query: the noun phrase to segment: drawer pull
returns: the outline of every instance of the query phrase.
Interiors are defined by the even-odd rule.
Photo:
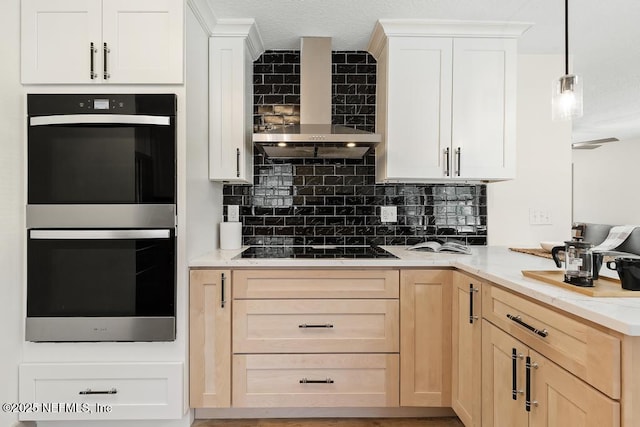
[[[297,326],[300,328],[331,328],[335,327],[331,324],[327,323],[328,324],[301,324]]]
[[[540,336],[544,338],[548,336],[548,331],[545,329],[540,330],[528,324],[522,320],[521,316],[517,315],[518,316],[514,316],[510,314],[505,315],[511,320],[515,322]]]
[[[299,382],[301,384],[333,384],[334,382],[331,378],[327,378],[323,380],[310,380],[306,378],[302,378]]]
[[[113,388],[109,390],[93,390],[88,388],[88,389],[79,392],[79,395],[86,395],[107,394],[117,394],[117,392],[118,392],[116,388]]]

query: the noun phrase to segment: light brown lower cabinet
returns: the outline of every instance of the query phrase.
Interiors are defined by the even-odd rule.
[[[479,427],[481,423],[481,395],[482,391],[481,376],[481,350],[482,329],[481,322],[482,316],[481,291],[482,283],[475,278],[454,270],[453,275],[452,302],[452,407],[460,419],[466,427]]]
[[[640,338],[621,335],[488,282],[482,282],[462,271],[425,269],[313,270],[280,269],[248,270],[192,269],[190,275],[190,404],[191,408],[261,407],[451,407],[467,427],[638,427],[640,419]]]
[[[400,406],[435,407],[451,407],[451,401],[451,270],[407,270],[401,270],[400,289],[400,323],[401,327],[400,350]]]
[[[482,427],[620,427],[620,403],[613,400],[508,334],[483,319],[482,332],[482,374],[483,394]]]
[[[190,377],[190,407],[195,408],[231,407],[231,270],[193,269],[190,272],[190,300],[189,315]]]

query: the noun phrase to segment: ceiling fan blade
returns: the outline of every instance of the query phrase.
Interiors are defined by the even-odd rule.
[[[619,139],[614,137],[609,137],[611,138],[606,138],[576,142],[572,143],[572,149],[594,149],[600,147],[604,143],[619,141]]]

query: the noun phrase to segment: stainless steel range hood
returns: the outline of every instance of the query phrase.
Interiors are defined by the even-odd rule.
[[[331,124],[332,72],[331,39],[326,37],[305,37],[301,39],[300,125],[286,125],[270,130],[253,134],[253,141],[266,156],[274,158],[293,158],[308,157],[331,158],[361,158],[374,146],[381,141],[380,135],[344,126]]]

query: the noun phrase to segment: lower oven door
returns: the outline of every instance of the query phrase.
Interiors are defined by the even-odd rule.
[[[27,306],[26,339],[30,341],[170,341],[175,339],[175,311],[176,279],[175,256],[176,242],[174,229],[120,229],[78,230],[32,229],[28,231],[27,260]]]

